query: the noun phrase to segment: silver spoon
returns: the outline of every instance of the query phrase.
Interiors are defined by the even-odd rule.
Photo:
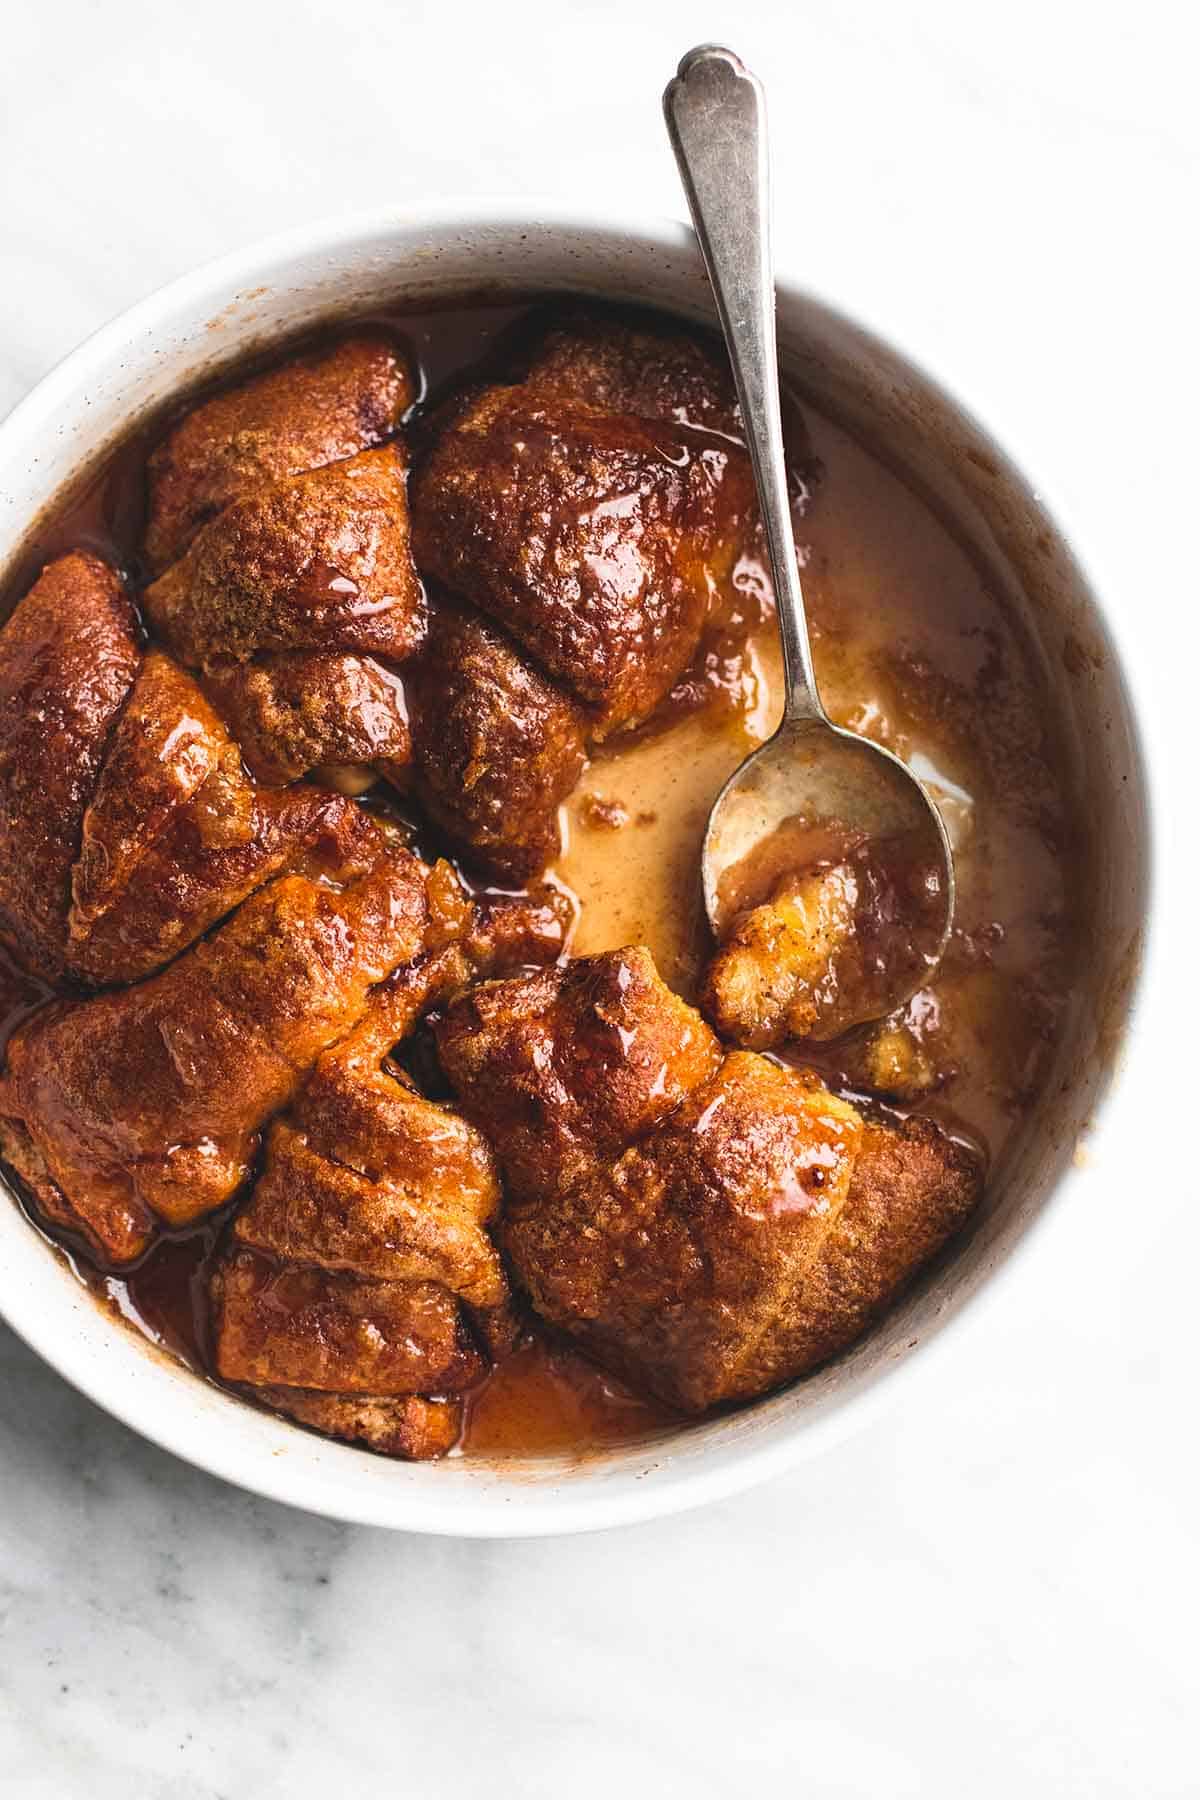
[[[823,708],[815,679],[794,541],[781,424],[769,218],[768,149],[763,86],[731,50],[706,44],[688,52],[663,97],[666,122],[719,312],[755,474],[778,610],[785,678],[785,715],[776,733],[744,761],[722,788],[709,815],[702,856],[703,897],[711,926],[720,929],[720,878],[776,828],[797,816],[812,825],[835,820],[875,841],[902,837],[914,846],[939,887],[923,919],[933,948],[918,972],[902,957],[896,987],[875,1016],[899,1006],[929,975],[949,939],[954,907],[954,874],[950,843],[940,813],[916,777],[900,759],[876,744],[832,723]]]

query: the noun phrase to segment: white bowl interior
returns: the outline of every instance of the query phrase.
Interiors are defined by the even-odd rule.
[[[572,1459],[403,1465],[329,1442],[257,1411],[197,1378],[107,1318],[14,1206],[0,1205],[0,1307],[15,1328],[71,1381],[136,1429],[206,1468],[261,1492],[337,1517],[425,1531],[498,1536],[583,1529],[654,1515],[731,1491],[807,1455],[850,1425],[875,1393],[977,1295],[1022,1239],[1070,1168],[1074,1146],[1107,1084],[1136,978],[1147,900],[1149,855],[1145,785],[1134,725],[1115,649],[1080,569],[1025,482],[975,421],[897,352],[795,287],[780,284],[779,319],[784,366],[825,409],[860,433],[931,494],[1019,613],[1042,657],[1092,825],[1087,963],[1053,1076],[994,1175],[978,1222],[865,1341],[821,1372],[743,1412],[652,1442]],[[299,233],[190,276],[125,315],[70,357],[0,426],[0,572],[13,565],[40,514],[165,401],[251,351],[340,314],[432,303],[477,290],[496,298],[567,289],[650,303],[711,321],[708,289],[691,234],[669,223],[642,226],[474,213],[457,221],[370,219]]]

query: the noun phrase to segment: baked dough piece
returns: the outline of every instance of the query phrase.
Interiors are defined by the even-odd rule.
[[[499,1199],[499,1183],[487,1145],[456,1113],[427,1101],[395,1075],[342,1059],[323,1059],[291,1116],[272,1125],[263,1172],[212,1278],[214,1348],[218,1374],[236,1384],[269,1391],[256,1397],[303,1420],[314,1390],[345,1403],[364,1399],[385,1409],[381,1415],[327,1416],[322,1428],[393,1454],[436,1454],[442,1447],[393,1446],[393,1403],[417,1395],[447,1400],[477,1382],[488,1366],[484,1347],[498,1354],[510,1346],[514,1333],[507,1283],[486,1227]]]
[[[26,968],[57,986],[69,978],[93,986],[138,980],[179,953],[265,881],[286,869],[350,867],[356,843],[374,834],[374,827],[340,797],[312,786],[261,793],[247,777],[239,749],[191,676],[162,651],[139,649],[133,610],[114,571],[96,557],[78,552],[49,566],[0,633],[0,930]]]
[[[460,1401],[412,1396],[396,1398],[353,1396],[294,1388],[264,1386],[255,1393],[261,1403],[327,1436],[360,1443],[380,1453],[405,1460],[431,1460],[449,1452],[460,1437],[463,1410]]]
[[[343,652],[295,651],[260,655],[249,663],[224,663],[211,668],[204,687],[238,741],[245,762],[258,781],[274,786],[296,781],[312,770],[335,773],[343,768],[384,762],[393,767],[409,763],[411,748],[407,698],[399,673],[375,658]]]
[[[381,1397],[404,1396],[424,1389],[453,1391],[468,1385],[482,1373],[483,1361],[471,1342],[451,1294],[437,1283],[378,1281],[304,1264],[288,1264],[235,1247],[219,1266],[213,1278],[217,1373],[235,1384],[282,1386]]]
[[[573,1333],[600,1360],[683,1411],[702,1411],[719,1402],[751,1398],[807,1371],[853,1341],[966,1216],[978,1193],[974,1160],[923,1119],[898,1128],[870,1125],[816,1082],[748,1052],[734,1052],[673,1116],[600,1175],[540,1210],[516,1207],[506,1221],[505,1244],[540,1313]]]
[[[429,921],[426,868],[411,854],[381,841],[373,866],[341,888],[301,876],[285,876],[260,889],[225,924],[158,975],[135,987],[79,1003],[57,1002],[35,1014],[13,1034],[0,1087],[0,1145],[49,1216],[82,1232],[102,1259],[117,1265],[138,1257],[161,1225],[186,1226],[226,1203],[246,1178],[262,1124],[296,1094],[321,1051],[344,1035],[361,1016],[372,987],[422,951]]]
[[[397,441],[336,464],[260,486],[234,500],[195,537],[183,557],[147,588],[143,600],[150,620],[180,660],[192,668],[207,669],[228,661],[245,662],[257,653],[296,650],[350,651],[402,660],[418,646],[424,632],[424,598],[409,551],[405,451]]]
[[[872,843],[864,842],[805,868],[786,872],[763,901],[737,914],[706,972],[699,1002],[720,1035],[742,1047],[764,1050],[792,1041],[826,1041],[880,1017],[898,992],[913,992],[937,963],[942,916],[940,876],[906,833]]]
[[[413,482],[414,546],[419,565],[499,622],[552,678],[586,710],[595,737],[648,717],[690,662],[701,638],[712,587],[731,571],[755,527],[753,488],[746,452],[729,440],[629,415],[606,415],[508,386],[487,388],[452,420]]]
[[[692,427],[739,440],[743,430],[727,359],[718,341],[701,336],[664,315],[641,314],[576,302],[537,313],[525,325],[512,354],[508,374],[542,405],[557,400],[603,414],[621,414]]]
[[[189,409],[151,454],[147,472],[148,506],[144,551],[153,570],[160,572],[181,555],[197,532],[235,499],[259,486],[335,462],[378,446],[394,433],[414,396],[410,376],[394,345],[383,334],[359,333],[323,350],[293,358],[276,368],[221,392]]]
[[[248,765],[259,780],[279,785],[312,770],[409,760],[409,736],[403,688],[383,658],[406,658],[423,634],[423,601],[407,545],[406,452],[394,435],[413,396],[412,380],[395,347],[382,334],[360,333],[321,352],[304,355],[209,399],[185,414],[151,456],[145,555],[160,578],[147,593],[148,611],[186,662],[205,671],[208,693],[243,746]]]
[[[514,1269],[541,1316],[575,1336],[599,1361],[678,1408],[692,1412],[757,1395],[805,1372],[853,1342],[966,1217],[978,1196],[982,1171],[975,1156],[924,1119],[899,1125],[866,1118],[806,1072],[787,1070],[749,1051],[723,1055],[701,1019],[659,983],[647,952],[627,950],[469,992],[450,1006],[437,1034],[443,1064],[466,1112],[494,1142],[510,1194],[500,1231]]]
[[[525,934],[517,920],[532,904],[513,899],[463,922],[443,903],[440,916],[459,934],[377,987],[359,1025],[323,1055],[290,1111],[269,1128],[263,1169],[211,1280],[217,1372],[276,1410],[394,1456],[431,1456],[449,1449],[458,1432],[461,1393],[512,1347],[517,1332],[506,1275],[488,1229],[499,1205],[500,1187],[494,1157],[485,1139],[455,1110],[425,1098],[388,1058],[428,1004],[461,985],[481,966],[503,966]]]
[[[76,551],[49,564],[0,630],[0,936],[29,971],[53,983],[67,973],[71,870],[79,853],[83,822],[116,719],[133,683],[140,660],[133,608],[115,571],[95,555]]]
[[[575,304],[533,316],[501,355],[496,382],[471,386],[452,398],[423,430],[424,449],[412,486],[414,548],[421,570],[478,607],[492,623],[442,607],[414,682],[415,789],[437,821],[485,872],[500,879],[520,879],[545,866],[559,848],[558,808],[582,771],[587,745],[653,714],[697,654],[707,622],[722,613],[736,563],[757,542],[757,510],[729,372],[722,355],[699,336],[667,321]]]
[[[854,871],[844,864],[780,881],[770,900],[741,914],[705,972],[700,1004],[719,1034],[744,1048],[764,1050],[785,1042],[829,1035],[843,1028],[837,1009],[839,994],[838,971],[854,936],[857,893]]]
[[[161,652],[148,653],[112,737],[83,825],[80,854],[73,873],[69,958],[71,971],[97,986],[140,979],[179,953],[268,879],[286,869],[349,869],[357,857],[362,868],[369,864],[376,828],[344,798],[313,786],[261,792],[245,777],[240,752],[191,677]]]
[[[454,1001],[436,1027],[439,1056],[468,1116],[484,1131],[499,1156],[512,1195],[519,1201],[549,1201],[618,1156],[631,1141],[647,1132],[721,1063],[721,1046],[700,1017],[661,982],[649,950],[637,947],[571,961],[530,976],[483,984]]]
[[[790,1340],[810,1263],[846,1202],[863,1126],[858,1114],[821,1087],[748,1052],[735,1052],[647,1137],[549,1207],[514,1207],[506,1221],[505,1242],[539,1312],[576,1333],[583,1344],[637,1383],[684,1410],[701,1410],[715,1402],[761,1393],[794,1372]]]
[[[432,608],[428,643],[412,668],[409,684],[412,712],[415,785],[426,811],[484,873],[501,880],[522,881],[542,869],[560,850],[559,807],[575,786],[586,760],[583,714],[521,652],[504,630],[443,598]]]

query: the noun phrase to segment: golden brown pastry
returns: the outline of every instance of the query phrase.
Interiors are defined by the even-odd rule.
[[[163,653],[152,651],[145,659],[116,728],[83,823],[80,855],[74,871],[68,957],[71,971],[98,985],[140,979],[181,951],[282,868],[348,867],[360,842],[365,868],[374,827],[346,800],[315,787],[297,787],[282,793],[259,793],[243,772],[241,755],[193,680]]]
[[[498,1155],[513,1194],[522,1199],[551,1199],[621,1151],[677,1106],[690,1090],[720,1067],[721,1047],[700,1016],[661,982],[649,950],[636,948],[581,959],[522,978],[487,983],[469,991],[451,1006],[436,1027],[439,1056],[468,1116],[484,1131]]]
[[[543,404],[564,403],[605,414],[623,414],[689,427],[743,442],[743,427],[727,357],[721,342],[663,314],[578,302],[552,305],[519,325],[516,342],[505,359],[504,376]],[[790,485],[797,501],[811,494],[822,475],[800,406],[789,388],[781,389],[781,406]]]
[[[432,610],[428,642],[410,673],[415,787],[427,812],[483,872],[502,880],[523,880],[540,871],[557,853],[561,844],[557,810],[575,786],[586,759],[581,712],[521,654],[512,640],[496,626],[442,598]]]
[[[839,968],[854,934],[857,894],[853,871],[843,862],[817,872],[782,879],[770,900],[741,914],[707,968],[700,998],[701,1009],[723,1037],[749,1049],[764,1050],[787,1041],[826,1036],[841,1029]]]
[[[538,319],[506,362],[503,383],[469,390],[444,408],[413,489],[414,542],[420,565],[490,614],[587,710],[596,735],[647,716],[687,665],[696,649],[712,597],[756,535],[755,503],[728,370],[706,343],[676,326],[579,306]]]
[[[699,1005],[720,1035],[745,1048],[765,1050],[792,1040],[826,1041],[878,1017],[896,991],[912,991],[936,962],[940,928],[940,873],[914,857],[911,840],[902,835],[858,846],[782,875],[764,901],[737,914],[705,973]]]
[[[286,870],[318,877],[331,868],[342,872],[365,861],[372,827],[348,799],[315,787],[296,787],[282,794],[253,794],[245,827],[232,834],[230,816],[214,802],[219,789],[214,777],[192,807],[185,809],[141,860],[134,883],[101,918],[81,929],[72,939],[72,967],[97,987],[138,980],[164,965],[272,877]],[[211,815],[202,809],[213,800]]]
[[[509,1188],[501,1235],[516,1272],[542,1316],[575,1336],[598,1360],[675,1406],[691,1411],[755,1395],[807,1371],[854,1340],[964,1219],[979,1195],[978,1159],[925,1120],[896,1125],[867,1120],[808,1073],[787,1070],[747,1051],[723,1056],[701,1019],[659,983],[647,952],[622,951],[469,992],[451,1004],[437,1033],[441,1058],[462,1105],[496,1146]],[[702,1056],[668,1056],[668,1045],[685,1042]]]
[[[898,1124],[866,1120],[846,1202],[808,1266],[799,1305],[786,1323],[787,1355],[801,1369],[815,1367],[858,1339],[887,1308],[910,1280],[963,1225],[980,1198],[983,1171],[980,1157],[924,1117],[912,1117]]]
[[[381,842],[373,866],[341,887],[299,876],[280,877],[246,901],[226,924],[159,974],[138,986],[78,1004],[58,1002],[35,1014],[13,1034],[0,1090],[0,1145],[49,1216],[82,1232],[103,1258],[116,1265],[140,1255],[160,1223],[180,1227],[225,1204],[246,1177],[261,1125],[295,1095],[321,1051],[346,1033],[362,1014],[371,988],[422,950],[429,919],[426,868],[408,852]]]
[[[295,780],[312,769],[407,762],[410,750],[404,694],[397,675],[377,658],[403,659],[415,648],[423,633],[423,600],[409,552],[405,448],[393,436],[414,392],[408,372],[386,337],[365,332],[224,391],[186,414],[150,458],[146,558],[160,576],[146,595],[149,614],[185,662],[205,671],[208,694],[240,741],[254,776],[273,785]]]
[[[629,313],[579,302],[537,314],[521,329],[522,341],[515,348],[508,374],[541,404],[564,403],[605,414],[623,414],[696,428],[740,440],[742,427],[727,359],[721,346],[664,316]]]
[[[159,649],[140,654],[133,612],[112,569],[82,552],[51,565],[0,634],[0,685],[8,691],[0,731],[0,824],[6,859],[0,874],[0,931],[28,969],[57,984],[70,977],[94,986],[139,979],[176,955],[262,883],[284,869],[346,864],[355,841],[374,828],[338,797],[309,786],[279,794],[259,793],[243,771],[242,755],[193,679]]]
[[[760,1393],[800,1370],[790,1353],[795,1317],[803,1311],[807,1268],[846,1201],[863,1124],[856,1112],[821,1088],[751,1053],[735,1052],[646,1138],[550,1205],[512,1207],[505,1221],[505,1244],[537,1309],[634,1382],[684,1410],[700,1411],[716,1402]]]
[[[365,1037],[323,1057],[291,1116],[272,1125],[263,1171],[212,1279],[216,1368],[223,1379],[272,1392],[262,1397],[273,1407],[303,1417],[290,1402],[295,1389],[390,1402],[415,1395],[448,1397],[472,1385],[486,1369],[482,1346],[501,1354],[514,1337],[507,1282],[486,1227],[499,1201],[499,1182],[484,1140],[456,1114],[425,1099],[401,1078],[380,1067],[379,1037],[369,1029]],[[373,1422],[358,1415],[352,1433],[327,1420],[324,1429],[359,1438],[390,1454],[430,1454],[429,1448],[393,1447],[393,1418]]]
[[[755,530],[752,492],[727,368],[709,344],[675,325],[575,307],[540,318],[508,353],[509,385],[459,397],[443,414],[437,506],[467,505],[463,518],[430,520],[425,571],[438,573],[443,559],[477,558],[488,592],[451,573],[451,583],[495,617],[491,626],[447,605],[415,679],[412,707],[418,767],[410,774],[408,704],[391,663],[408,658],[423,632],[418,594],[406,629],[384,608],[358,554],[385,458],[404,460],[398,440],[363,455],[355,422],[364,403],[372,442],[396,428],[403,374],[383,340],[352,340],[320,358],[299,358],[194,408],[152,458],[147,556],[163,573],[146,594],[147,611],[178,656],[204,672],[207,689],[260,781],[282,783],[315,768],[360,784],[369,765],[412,792],[481,871],[500,880],[522,879],[544,867],[558,849],[558,809],[585,762],[584,738],[645,716],[671,688],[696,651],[711,604]],[[382,503],[395,528],[382,534],[388,592],[408,551],[402,472]],[[517,454],[515,501],[504,485],[491,452]],[[348,493],[351,474],[371,466],[368,499]]]
[[[719,1402],[751,1398],[813,1368],[853,1342],[964,1220],[978,1197],[979,1173],[973,1158],[924,1119],[896,1126],[871,1125],[817,1083],[748,1052],[734,1052],[681,1109],[602,1174],[542,1208],[515,1207],[506,1220],[503,1241],[541,1315],[571,1332],[604,1363],[684,1411],[702,1411]]]
[[[425,1098],[404,1078],[382,1063],[396,1042],[395,991],[383,985],[363,1024],[323,1055],[291,1115],[272,1124],[264,1167],[251,1200],[233,1225],[234,1240],[290,1261],[304,1261],[378,1280],[439,1282],[479,1312],[507,1306],[508,1291],[497,1253],[483,1228],[499,1202],[499,1185],[491,1153],[482,1137],[454,1112]]]
[[[349,651],[402,660],[418,646],[424,631],[424,600],[409,549],[404,450],[395,442],[336,464],[260,486],[232,502],[193,539],[185,555],[144,591],[147,615],[175,654],[188,666],[207,670],[229,660],[243,663],[256,653],[301,650]]]
[[[248,663],[218,664],[205,677],[205,689],[228,724],[254,777],[261,782],[277,786],[297,780],[312,770],[331,770],[383,762],[393,766],[407,764],[412,753],[407,700],[399,675],[376,659],[344,652],[298,651],[263,655]]]
[[[148,514],[145,542],[147,560],[157,573],[183,553],[196,532],[238,497],[262,485],[348,458],[377,446],[393,434],[414,396],[410,377],[394,346],[383,335],[361,332],[326,349],[290,359],[281,366],[224,391],[190,409],[152,453],[148,468]]]
[[[405,1460],[432,1460],[452,1450],[461,1433],[462,1411],[461,1402],[413,1396],[387,1399],[337,1394],[294,1388],[263,1386],[255,1395],[264,1404],[323,1434],[351,1442],[359,1442],[380,1453]]]
[[[545,965],[556,960],[566,951],[577,918],[577,902],[571,892],[551,881],[530,884],[518,895],[487,893],[475,896],[473,918],[465,930],[464,944],[477,972],[496,973]]]
[[[134,680],[139,660],[134,612],[116,572],[90,552],[75,552],[49,564],[0,630],[0,935],[28,970],[54,983],[66,973],[71,871],[79,851],[83,820],[116,718]]]
[[[434,1393],[459,1391],[477,1379],[485,1367],[450,1293],[436,1282],[376,1281],[303,1263],[294,1264],[234,1247],[218,1267],[213,1278],[217,1373],[230,1382],[389,1397],[432,1389]]]
[[[89,919],[98,918],[127,886],[143,855],[178,811],[187,806],[229,759],[230,739],[191,677],[163,653],[151,650],[141,664],[111,738],[82,822],[81,839],[72,885],[75,913]]]
[[[647,717],[689,664],[699,643],[713,585],[728,576],[755,529],[753,488],[745,451],[731,442],[658,422],[543,405],[519,387],[488,389],[454,419],[415,478],[412,493],[414,547],[420,566],[494,618],[587,712],[597,737]]]
[[[277,1410],[395,1456],[430,1456],[448,1449],[457,1434],[460,1407],[452,1400],[513,1345],[515,1325],[507,1279],[488,1229],[501,1197],[494,1157],[484,1138],[454,1110],[426,1099],[387,1058],[429,1003],[461,986],[481,967],[506,966],[517,943],[525,950],[538,902],[496,898],[485,914],[450,889],[445,865],[430,876],[427,943],[446,940],[375,988],[360,1023],[322,1056],[290,1112],[270,1125],[263,1168],[249,1200],[237,1216],[211,1283],[217,1372]],[[422,1395],[433,1412],[396,1408]]]
[[[645,719],[666,701],[673,713],[745,692],[754,680],[742,657],[746,631],[771,601],[763,580],[747,587],[746,559],[759,549],[756,506],[729,369],[720,347],[672,321],[579,303],[535,314],[492,362],[497,380],[468,387],[443,405],[420,434],[424,449],[413,485],[414,543],[420,567],[490,615],[505,634],[464,643],[460,628],[445,634],[457,664],[433,642],[427,664],[453,702],[445,744],[437,706],[416,707],[416,791],[438,822],[486,873],[515,880],[544,866],[558,848],[557,809],[582,767],[584,744]],[[815,465],[799,411],[788,406],[789,449],[799,489],[815,479]],[[504,764],[516,758],[511,806],[502,805]]]

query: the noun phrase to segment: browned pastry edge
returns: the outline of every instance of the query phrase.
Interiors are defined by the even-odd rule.
[[[301,354],[190,406],[150,454],[147,470],[148,499],[145,550],[148,563],[157,574],[183,553],[196,533],[232,501],[253,487],[345,459],[378,445],[394,432],[413,397],[412,379],[392,340],[381,332],[358,332],[327,347]]]
[[[414,753],[413,786],[426,812],[478,869],[495,879],[522,882],[541,872],[560,850],[559,807],[576,785],[586,760],[584,715],[526,658],[503,629],[441,595],[432,607],[427,643],[408,671]]]
[[[453,1449],[460,1435],[463,1409],[461,1400],[418,1396],[396,1397],[347,1396],[293,1388],[263,1387],[245,1390],[246,1397],[328,1437],[363,1446],[383,1455],[403,1460],[436,1460]]]
[[[483,1360],[466,1329],[456,1297],[438,1282],[378,1280],[306,1263],[283,1261],[255,1249],[234,1245],[211,1275],[217,1374],[230,1383],[308,1388],[339,1394],[398,1395],[463,1391],[483,1374]]]
[[[540,1314],[625,1378],[688,1412],[759,1395],[813,1368],[854,1341],[968,1215],[982,1188],[981,1160],[924,1119],[897,1126],[865,1118],[809,1073],[786,1069],[752,1052],[722,1053],[700,1019],[662,984],[646,951],[628,949],[466,992],[447,1009],[436,1029],[441,1061],[463,1108],[495,1146],[509,1186],[501,1233],[514,1268]],[[685,1024],[710,1057],[679,1056]]]
[[[204,688],[239,744],[246,763],[256,780],[267,785],[286,785],[314,770],[383,763],[392,771],[410,762],[411,744],[407,697],[401,675],[376,658],[333,651],[292,651],[261,655],[248,663],[218,663],[207,671]]]
[[[424,865],[380,835],[375,865],[340,889],[302,876],[280,876],[242,904],[219,929],[148,981],[77,1003],[58,1001],[26,1018],[11,1037],[0,1088],[0,1115],[21,1121],[51,1177],[111,1263],[130,1259],[129,1209],[147,1209],[169,1228],[181,1228],[225,1204],[245,1179],[261,1127],[297,1091],[319,1054],[360,1018],[372,987],[419,952],[428,920]]]
[[[160,1230],[160,1223],[148,1207],[134,1197],[114,1198],[97,1226],[71,1204],[48,1169],[44,1156],[20,1117],[7,1111],[6,1084],[0,1076],[0,1156],[18,1176],[33,1199],[38,1213],[48,1224],[80,1238],[100,1264],[128,1265],[140,1259]]]
[[[79,852],[84,818],[112,731],[141,661],[134,612],[117,572],[89,552],[72,552],[48,564],[0,629],[0,935],[29,971],[54,984],[67,974],[67,926],[71,871]]]
[[[195,536],[185,554],[145,589],[142,600],[151,622],[181,662],[202,670],[227,661],[247,661],[257,654],[303,650],[344,651],[403,662],[422,642],[425,623],[424,594],[411,557],[406,496],[407,450],[396,438],[383,447],[251,489],[232,501]]]
[[[216,1366],[222,1377],[276,1404],[287,1390],[319,1388],[330,1396],[319,1412],[332,1428],[355,1435],[364,1415],[343,1409],[365,1388],[373,1406],[410,1391],[445,1396],[472,1384],[483,1372],[480,1349],[493,1363],[513,1349],[519,1331],[507,1280],[488,1230],[501,1196],[494,1160],[487,1142],[454,1110],[424,1097],[389,1058],[426,1006],[467,981],[478,968],[506,962],[532,931],[545,943],[544,903],[491,895],[485,910],[468,900],[444,864],[427,879],[431,918],[425,954],[375,989],[359,1022],[321,1057],[287,1112],[272,1119],[256,1184],[231,1225],[210,1282]],[[376,1444],[386,1439],[387,1409],[369,1415]]]

